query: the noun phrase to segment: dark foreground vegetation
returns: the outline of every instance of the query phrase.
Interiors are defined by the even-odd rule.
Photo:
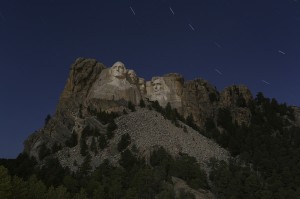
[[[252,115],[251,126],[239,126],[232,122],[230,111],[225,109],[219,110],[219,114],[216,123],[209,120],[207,122],[205,135],[213,139],[223,147],[229,150],[236,159],[229,163],[213,161],[211,163],[212,171],[209,178],[212,182],[212,190],[219,198],[268,199],[300,199],[300,128],[291,125],[295,119],[293,113],[293,109],[285,104],[280,104],[274,99],[265,98],[262,93],[258,93],[255,99],[249,106]],[[216,127],[216,124],[226,130],[221,134]]]
[[[177,113],[176,109],[172,109],[169,104],[164,108],[160,106],[157,102],[152,103],[151,108],[161,113],[167,119],[171,120],[175,125],[179,126],[178,121],[181,121],[195,129],[205,136],[214,140],[222,147],[230,151],[233,158],[229,163],[223,161],[211,160],[210,165],[211,171],[209,177],[211,184],[211,190],[218,198],[231,199],[287,199],[300,199],[300,128],[294,126],[295,118],[293,108],[286,105],[285,103],[281,104],[274,99],[265,98],[262,93],[258,93],[255,99],[247,105],[242,96],[238,100],[237,106],[249,108],[251,112],[251,121],[249,126],[243,125],[238,125],[233,121],[230,109],[220,108],[216,117],[207,119],[204,131],[196,126],[191,115],[186,118],[184,118]],[[224,130],[221,133],[220,128]]]
[[[249,108],[252,116],[250,125],[238,125],[232,121],[231,111],[227,109],[219,109],[217,116],[206,121],[205,129],[199,129],[194,123],[192,114],[185,118],[179,115],[176,109],[172,109],[169,103],[166,107],[161,107],[157,102],[147,105],[141,101],[140,106],[155,110],[171,121],[178,127],[182,127],[179,121],[186,123],[205,136],[215,140],[220,145],[229,150],[233,158],[229,162],[219,161],[212,159],[209,164],[211,170],[209,176],[201,169],[194,158],[182,154],[175,159],[170,156],[163,148],[159,148],[151,154],[149,165],[143,159],[139,158],[135,147],[128,149],[131,140],[129,134],[124,134],[118,145],[118,149],[121,154],[120,167],[114,167],[107,161],[103,162],[96,170],[92,171],[89,163],[90,151],[81,143],[77,143],[77,139],[75,134],[66,145],[70,147],[81,144],[82,153],[86,158],[85,162],[75,174],[67,168],[62,168],[57,159],[47,158],[43,167],[37,168],[35,160],[22,153],[16,160],[0,160],[0,198],[17,199],[38,198],[36,199],[78,198],[117,199],[122,198],[127,199],[144,198],[171,199],[176,198],[172,183],[172,175],[185,180],[189,186],[195,189],[204,189],[212,191],[218,199],[300,199],[300,128],[293,126],[294,119],[293,109],[285,104],[280,104],[274,99],[265,98],[262,93],[258,93],[255,99],[247,105],[241,100],[240,106]],[[100,149],[105,148],[116,127],[113,121],[114,115],[108,117],[102,112],[96,116],[105,123],[110,124],[106,134],[102,140]],[[195,198],[193,194],[182,191],[178,198]],[[86,129],[87,135],[93,135],[92,130]],[[130,111],[136,111],[130,103]]]
[[[144,159],[138,158],[136,153],[128,149],[124,150],[121,154],[121,158],[119,162],[122,167],[114,167],[110,165],[108,161],[103,162],[95,171],[91,172],[89,165],[81,165],[79,172],[73,173],[66,169],[62,168],[56,159],[48,159],[44,167],[38,168],[33,167],[36,163],[34,159],[30,159],[25,155],[21,155],[15,160],[1,160],[0,173],[0,199],[7,199],[13,198],[22,199],[32,198],[41,199],[63,199],[74,198],[78,199],[93,198],[97,199],[138,198],[157,198],[162,199],[171,198],[175,198],[171,177],[174,176],[183,179],[192,187],[196,189],[200,188],[205,189],[209,188],[205,172],[201,169],[195,159],[184,154],[175,159],[170,156],[163,148],[159,148],[151,154],[149,166],[146,164]],[[185,193],[182,191],[178,198],[194,198],[193,194],[189,193]]]

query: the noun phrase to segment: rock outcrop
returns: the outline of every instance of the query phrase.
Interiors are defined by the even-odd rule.
[[[185,82],[181,74],[173,73],[158,77],[154,77],[149,81],[137,76],[134,70],[126,69],[125,65],[121,62],[117,62],[110,68],[94,59],[90,59],[78,58],[71,67],[70,73],[65,87],[60,98],[55,115],[51,119],[44,128],[31,135],[25,142],[25,152],[37,158],[39,149],[43,143],[50,149],[55,142],[64,147],[66,139],[67,141],[74,131],[80,135],[80,131],[85,127],[85,119],[91,117],[88,109],[97,111],[116,112],[123,112],[127,107],[129,101],[138,106],[141,98],[147,101],[158,101],[163,108],[168,103],[180,113],[185,118],[189,116],[193,116],[194,123],[200,128],[204,126],[207,119],[216,117],[219,108],[227,108],[231,110],[234,119],[239,124],[248,124],[251,117],[250,111],[245,106],[252,100],[252,96],[249,90],[244,86],[234,86],[226,88],[220,95],[216,88],[205,80],[201,79],[197,79]]]
[[[186,117],[191,114],[192,114],[194,120],[197,125],[201,127],[205,124],[207,118],[212,118],[215,116],[218,105],[219,98],[219,94],[215,87],[210,84],[205,80],[201,79],[196,79],[194,80],[185,82],[184,86],[183,95],[183,115]]]
[[[233,118],[233,122],[235,122],[240,125],[244,124],[244,125],[248,126],[250,124],[251,116],[251,111],[247,108],[253,99],[253,97],[250,91],[246,86],[242,85],[235,85],[228,87],[223,90],[220,95],[220,107],[222,108],[226,108],[230,110]]]
[[[250,125],[252,114],[250,108],[253,104],[253,97],[249,89],[242,85],[235,85],[225,88],[220,94],[215,87],[205,80],[201,79],[186,81],[180,74],[174,73],[152,77],[149,82],[138,76],[134,70],[126,68],[124,64],[118,61],[109,68],[94,59],[78,58],[71,67],[69,77],[62,93],[55,113],[43,128],[33,133],[24,143],[24,152],[36,158],[41,166],[45,156],[58,158],[61,165],[69,168],[73,171],[77,171],[85,160],[81,152],[80,141],[86,144],[91,156],[90,161],[92,168],[96,168],[107,158],[113,165],[118,166],[121,154],[117,146],[124,134],[128,134],[132,142],[126,147],[149,162],[150,153],[162,146],[174,157],[184,154],[194,157],[202,167],[208,172],[207,162],[212,158],[227,161],[230,156],[229,152],[221,147],[213,141],[200,134],[211,126],[219,133],[228,133],[225,128],[218,124],[223,113],[228,114],[237,125]],[[197,198],[213,198],[210,192],[194,190],[187,186],[181,179],[172,178],[176,189],[182,189],[194,193]],[[300,107],[294,107],[289,113],[294,113],[294,117],[285,115],[285,117],[290,120],[291,126],[300,125]],[[167,110],[162,114],[153,110],[154,106],[159,107],[155,101],[177,116],[180,120],[171,121],[167,119]],[[109,126],[115,124],[119,128],[109,131]],[[75,144],[68,144],[75,134]],[[169,104],[177,109],[177,113],[169,108]],[[141,103],[144,99],[144,106],[136,106]],[[85,133],[87,129],[92,135]],[[190,121],[192,117],[192,123],[181,121]],[[104,117],[105,122],[99,118]],[[114,134],[109,137],[107,133]],[[117,119],[113,115],[118,115]]]
[[[71,67],[71,70],[64,90],[61,96],[60,100],[64,99],[68,99],[71,97],[75,97],[73,96],[79,97],[83,100],[87,95],[88,94],[91,87],[98,78],[99,78],[100,74],[104,68],[106,68],[103,64],[94,59],[90,59],[78,58],[75,62]]]
[[[295,119],[296,124],[299,128],[300,126],[300,108],[298,107],[293,107],[293,108]]]
[[[41,146],[45,144],[47,148],[51,149],[51,148],[55,143],[57,144],[64,145],[64,143],[71,135],[75,127],[78,127],[80,124],[78,119],[85,100],[94,82],[98,79],[101,72],[105,67],[103,64],[94,59],[78,58],[75,62],[71,67],[68,79],[64,89],[61,95],[55,114],[45,126],[45,127],[34,133],[24,142],[24,151],[31,156],[37,157]]]
[[[236,106],[240,107],[244,107],[248,106],[253,97],[250,91],[246,86],[242,85],[234,85],[232,86],[227,87],[221,92],[220,97],[220,105],[223,107],[236,107]]]

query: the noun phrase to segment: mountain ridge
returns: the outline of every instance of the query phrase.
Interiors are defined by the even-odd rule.
[[[176,108],[179,113],[185,118],[191,115],[197,126],[204,127],[207,118],[216,116],[218,107],[229,107],[234,114],[234,118],[239,124],[243,123],[248,124],[250,119],[250,114],[248,110],[242,107],[238,107],[236,103],[247,103],[242,106],[244,106],[252,99],[252,95],[246,86],[234,86],[225,88],[221,94],[217,91],[215,87],[210,84],[205,80],[199,78],[185,82],[182,76],[178,74],[171,73],[160,77],[154,77],[155,80],[146,82],[143,78],[136,77],[135,87],[142,93],[146,92],[148,94],[140,94],[140,98],[151,101],[158,100],[161,104],[166,105],[166,102],[171,102],[172,108]],[[70,135],[76,122],[76,117],[78,120],[79,109],[84,114],[88,115],[87,108],[96,106],[103,111],[114,112],[121,112],[128,105],[124,102],[120,103],[121,98],[118,103],[117,100],[106,99],[105,95],[102,99],[93,98],[89,98],[89,95],[97,83],[103,81],[109,81],[102,72],[110,70],[106,66],[94,59],[90,59],[78,58],[71,67],[70,74],[57,106],[56,112],[45,128],[39,131],[46,139],[52,138],[57,141],[64,140]],[[25,143],[25,152],[36,157],[38,152],[31,153],[29,148],[38,148],[39,143],[36,136],[31,136]],[[161,81],[167,93],[158,94],[153,94],[153,90],[152,85],[157,79]],[[120,94],[119,98],[123,97],[128,100],[126,92],[122,94],[117,90],[116,94]],[[134,103],[136,106],[139,102],[135,101]],[[38,143],[34,147],[32,143]],[[60,131],[59,135],[55,132]],[[163,97],[168,98],[166,101]],[[129,80],[127,76],[125,80]],[[218,103],[220,101],[223,103]]]
[[[296,156],[290,156],[300,143],[300,108],[279,104],[276,100],[264,97],[262,93],[258,93],[255,98],[247,87],[243,85],[230,85],[220,92],[206,80],[199,78],[187,81],[179,74],[173,73],[153,77],[150,82],[137,76],[133,70],[128,70],[122,62],[117,62],[109,68],[94,59],[78,58],[71,67],[70,74],[61,96],[54,115],[47,118],[44,128],[34,133],[25,141],[24,152],[19,158],[28,157],[37,160],[34,167],[42,169],[42,178],[51,174],[52,170],[49,165],[56,165],[57,172],[72,172],[72,179],[79,175],[85,179],[102,172],[103,167],[108,167],[113,171],[120,168],[120,172],[137,172],[135,168],[150,170],[160,173],[166,172],[166,179],[161,175],[159,185],[164,190],[160,193],[156,190],[157,196],[166,191],[170,194],[174,192],[177,197],[183,194],[182,198],[192,197],[208,199],[214,197],[228,197],[232,195],[241,199],[240,193],[245,192],[248,197],[263,198],[263,194],[271,196],[268,176],[273,165],[280,162],[280,166],[276,171],[280,173],[286,161],[281,161],[285,158],[289,159],[289,166]],[[240,184],[234,184],[244,191],[235,191],[232,187],[236,180],[241,180]],[[297,188],[293,192],[285,191],[291,195],[297,195]],[[60,182],[46,179],[51,184]],[[247,183],[258,185],[248,188]],[[293,174],[298,172],[292,168]],[[278,150],[275,145],[281,146]],[[287,147],[290,152],[286,153]],[[183,192],[179,190],[184,187]]]

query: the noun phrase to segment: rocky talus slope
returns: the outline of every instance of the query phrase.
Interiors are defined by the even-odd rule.
[[[196,158],[199,163],[204,167],[205,167],[210,158],[214,157],[220,160],[227,160],[229,156],[228,152],[219,146],[213,141],[203,136],[198,132],[182,123],[183,126],[186,126],[187,131],[185,132],[183,128],[177,127],[168,120],[166,119],[160,114],[155,111],[151,111],[146,109],[141,109],[126,115],[122,116],[116,119],[118,127],[116,131],[116,137],[113,142],[112,142],[112,146],[116,145],[116,143],[124,133],[128,133],[131,137],[132,141],[132,145],[135,144],[142,155],[149,157],[151,151],[160,146],[162,146],[174,156],[175,156],[181,153],[185,153]]]
[[[123,115],[115,119],[115,121],[118,127],[114,132],[115,136],[110,140],[108,146],[102,150],[99,149],[98,155],[92,152],[90,153],[92,157],[91,164],[93,167],[97,167],[104,159],[109,159],[112,164],[117,166],[120,158],[120,153],[117,148],[118,144],[121,139],[121,136],[127,133],[131,136],[131,143],[128,147],[130,150],[135,145],[141,157],[145,157],[148,162],[152,151],[161,147],[165,148],[171,155],[175,157],[180,154],[184,153],[196,158],[196,159],[205,170],[207,167],[206,163],[213,157],[219,160],[227,160],[230,156],[228,152],[213,141],[205,137],[190,127],[182,123],[181,127],[177,127],[159,113],[155,111],[144,108],[138,108],[137,111]],[[71,148],[66,147],[64,148],[56,154],[63,166],[68,166],[71,170],[76,171],[83,161],[84,157],[80,155],[80,147],[78,146]],[[92,137],[90,137],[87,142],[90,146]],[[186,131],[182,128],[186,126]],[[74,165],[75,160],[77,164]]]

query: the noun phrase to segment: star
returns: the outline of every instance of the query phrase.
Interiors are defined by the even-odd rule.
[[[223,74],[220,70],[216,69],[215,70],[219,75],[223,75]]]
[[[268,85],[272,85],[270,83],[264,80],[261,80],[262,82]]]
[[[135,12],[131,6],[130,7],[131,10],[134,16],[135,14],[136,16]]]
[[[172,8],[170,6],[169,8],[173,15],[175,15],[175,14]]]
[[[278,52],[284,55],[286,54],[286,53],[280,50],[278,50]]]
[[[188,24],[193,31],[195,31],[194,27],[190,24]]]
[[[222,48],[222,47],[219,43],[215,42],[214,43],[218,48]]]

